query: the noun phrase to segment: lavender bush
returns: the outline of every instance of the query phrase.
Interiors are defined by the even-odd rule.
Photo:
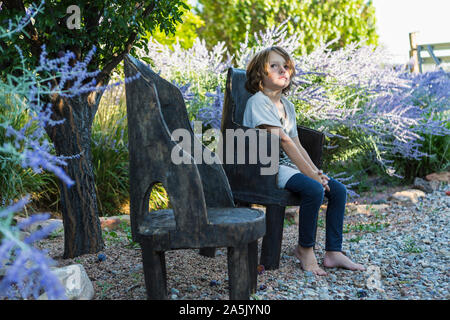
[[[43,48],[39,66],[33,70],[25,69],[25,58],[22,52],[17,48],[22,64],[20,76],[6,75],[6,81],[0,81],[0,101],[2,108],[0,123],[0,156],[2,167],[18,164],[24,169],[30,169],[39,174],[45,171],[52,173],[70,188],[74,183],[63,170],[67,159],[78,155],[55,156],[45,131],[46,128],[58,125],[62,121],[53,121],[51,117],[51,108],[44,102],[46,97],[56,93],[67,97],[94,90],[103,90],[107,87],[97,88],[94,81],[85,82],[96,74],[87,71],[87,66],[95,51],[94,47],[84,62],[70,66],[70,61],[75,55],[69,51],[57,59],[48,59],[45,47]],[[19,231],[25,229],[34,223],[48,219],[49,214],[36,214],[13,227],[13,216],[24,209],[29,200],[29,196],[26,197],[12,205],[0,210],[0,271],[5,274],[0,277],[0,298],[37,298],[44,290],[50,299],[64,299],[64,290],[56,277],[49,269],[53,262],[44,252],[35,248],[32,244],[49,234],[55,226],[44,227],[21,241]],[[25,26],[40,7],[31,6],[25,18],[9,23],[8,28],[0,28],[0,37],[10,37]],[[27,119],[23,126],[12,126],[10,119],[23,114]],[[52,82],[56,77],[60,80],[58,86],[52,87]],[[69,89],[64,89],[64,84],[70,80],[73,84]],[[2,206],[12,201],[2,197]],[[1,194],[7,193],[2,190]]]
[[[129,173],[128,156],[128,133],[127,126],[125,97],[124,92],[124,86],[121,85],[106,91],[103,95],[92,126],[92,133],[91,146],[99,212],[99,216],[117,215],[118,212],[129,198],[128,192],[129,188],[128,177]],[[114,80],[119,80],[116,74]]]
[[[144,60],[150,58],[152,61],[152,68],[164,78],[169,80],[179,87],[185,98],[190,120],[196,120],[200,109],[204,109],[199,114],[205,114],[206,118],[200,118],[206,122],[220,123],[221,114],[214,110],[210,111],[205,109],[214,104],[218,86],[223,93],[224,82],[226,78],[226,71],[231,64],[231,58],[224,47],[224,43],[220,42],[209,51],[206,47],[206,43],[199,39],[195,40],[192,48],[184,49],[177,43],[173,44],[173,49],[166,45],[159,44],[156,40],[151,39],[148,44],[149,55],[147,55],[143,49],[138,51],[139,56]]]
[[[0,238],[1,242],[0,249],[0,271],[5,270],[2,276],[0,272],[0,299],[8,298],[9,299],[28,299],[32,297],[36,298],[44,292],[46,292],[49,299],[65,299],[65,292],[58,278],[51,272],[50,267],[55,264],[53,260],[48,257],[47,252],[39,250],[33,247],[33,243],[49,235],[56,225],[49,225],[41,229],[36,231],[21,241],[20,232],[35,223],[44,221],[49,218],[49,214],[36,214],[22,221],[14,227],[12,224],[14,214],[23,210],[24,206],[28,203],[29,199],[27,197],[4,209],[0,210]]]
[[[129,172],[128,133],[125,94],[125,87],[123,83],[106,91],[103,95],[92,126],[92,140],[91,144],[99,213],[100,216],[108,216],[128,213],[129,195]],[[169,204],[167,193],[161,184],[156,184],[152,190],[149,199],[149,206],[150,210],[167,208]],[[187,100],[189,100],[191,96],[188,85],[183,86],[174,82],[180,89]],[[114,71],[111,81],[118,84],[123,76],[120,71]]]
[[[294,88],[293,98],[300,100],[301,112],[303,116],[317,125],[321,125],[332,142],[329,147],[338,149],[340,153],[356,150],[373,156],[368,162],[375,161],[390,177],[405,178],[397,173],[394,165],[395,157],[409,161],[413,159],[418,160],[429,155],[420,151],[424,134],[428,132],[435,136],[448,135],[448,130],[442,121],[428,117],[433,113],[443,115],[450,103],[448,92],[450,87],[449,74],[442,71],[429,72],[428,75],[414,75],[403,69],[390,66],[383,66],[383,60],[386,54],[380,49],[354,44],[338,51],[332,52],[321,48],[307,57],[300,58],[297,67],[301,70],[318,70],[320,75],[308,75],[309,84],[305,86],[301,78],[299,87]],[[432,92],[423,89],[432,84],[423,79],[432,79],[439,84],[439,89]],[[331,131],[346,133],[339,135]],[[355,156],[350,152],[349,157]],[[315,92],[311,96],[308,92]],[[444,154],[444,158],[449,156]]]
[[[0,210],[0,299],[8,298],[12,299],[19,298],[37,297],[42,289],[47,293],[50,299],[64,299],[64,290],[55,275],[51,273],[49,267],[54,263],[47,257],[45,253],[34,248],[32,244],[50,232],[52,228],[45,228],[34,233],[22,241],[18,232],[35,222],[45,220],[49,216],[41,215],[35,215],[14,227],[12,223],[14,214],[22,210],[30,198],[26,197],[15,204]],[[0,102],[1,106],[0,131],[1,144],[0,155],[2,168],[9,167],[16,162],[20,162],[25,167],[36,167],[32,160],[32,150],[41,151],[41,156],[52,158],[41,145],[39,135],[42,133],[38,130],[32,138],[28,139],[23,135],[31,126],[29,121],[22,130],[17,130],[12,127],[10,121],[15,117],[7,114],[19,115],[25,111],[26,107],[23,94],[28,89],[36,85],[37,81],[29,81],[27,70],[22,70],[25,76],[20,79],[9,77],[8,82],[0,81]],[[27,15],[14,21],[9,21],[8,28],[0,27],[0,38],[9,37],[22,29],[41,8],[42,3],[40,7],[33,6],[27,11]],[[4,195],[10,195],[9,190],[2,190],[2,205],[6,205],[6,199]],[[30,146],[23,156],[20,147],[20,143],[24,143]],[[7,136],[12,138],[5,144]]]
[[[440,158],[427,170],[440,170],[449,164],[448,133],[448,115],[450,84],[449,74],[441,70],[434,71],[419,75],[411,74],[406,66],[393,66],[385,63],[388,54],[382,49],[360,43],[353,43],[337,51],[330,51],[330,47],[337,39],[319,47],[309,55],[297,56],[293,54],[297,72],[289,98],[296,106],[298,116],[297,123],[323,131],[327,137],[325,160],[333,174],[341,182],[348,181],[350,196],[358,196],[351,188],[357,185],[361,175],[375,172],[399,179],[408,178],[401,174],[404,165],[412,160],[421,161],[433,154]],[[286,23],[254,35],[256,46],[248,47],[249,34],[236,55],[231,57],[220,42],[209,54],[202,40],[197,40],[189,51],[176,46],[173,50],[154,41],[149,42],[149,56],[142,54],[142,58],[151,59],[155,67],[163,77],[189,87],[194,95],[187,104],[191,120],[200,120],[209,127],[217,127],[220,123],[226,69],[232,64],[236,67],[245,68],[253,54],[263,48],[274,45],[282,46],[291,54],[296,51],[302,34],[287,35]],[[428,152],[423,151],[427,133],[433,137],[444,137],[441,141]],[[444,153],[436,155],[443,143]],[[430,144],[425,146],[430,149]]]

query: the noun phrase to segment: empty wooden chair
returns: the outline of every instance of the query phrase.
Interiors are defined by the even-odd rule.
[[[190,150],[185,150],[171,139],[171,133],[176,129],[185,129],[193,140],[197,139],[192,132],[183,98],[178,89],[155,73],[145,64],[128,55],[124,59],[125,75],[128,78],[140,73],[140,77],[136,80],[126,83],[126,96],[129,142],[130,176],[130,215],[133,240],[139,243],[142,249],[142,253],[146,288],[149,299],[167,299],[165,251],[188,248],[227,247],[230,299],[248,299],[250,293],[256,291],[257,265],[257,240],[265,234],[265,216],[263,211],[247,208],[235,208],[231,190],[221,164],[195,163]],[[153,184],[161,182],[169,196],[172,209],[148,211],[149,197]],[[172,160],[172,151],[181,156],[185,163],[174,164]],[[213,152],[201,145],[204,151],[215,157]]]

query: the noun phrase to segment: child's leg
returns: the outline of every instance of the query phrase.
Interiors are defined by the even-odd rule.
[[[295,250],[295,254],[300,261],[302,268],[306,271],[310,271],[317,275],[325,276],[327,273],[319,267],[314,252],[313,247],[315,243],[317,224],[318,211],[323,201],[324,193],[324,188],[320,183],[300,173],[298,173],[290,178],[285,187],[287,189],[298,194],[301,198],[299,221],[299,235],[298,242],[299,244]]]
[[[330,177],[328,184],[330,191],[325,191],[325,195],[328,199],[326,214],[326,236],[325,251],[342,251],[343,224],[347,195],[347,189],[342,183]]]
[[[299,235],[298,242],[301,247],[313,247],[315,243],[318,213],[324,197],[324,187],[318,182],[301,173],[297,173],[289,179],[286,184],[285,188],[297,194],[301,197],[299,221]]]
[[[332,178],[328,182],[331,191],[325,191],[325,196],[327,196],[328,200],[326,215],[326,235],[325,254],[323,264],[326,267],[339,267],[352,270],[364,271],[365,267],[361,264],[355,263],[342,253],[343,224],[346,202],[347,191],[345,186],[341,183]]]

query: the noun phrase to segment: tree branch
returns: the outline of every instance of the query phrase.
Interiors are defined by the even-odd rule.
[[[105,80],[110,78],[109,76],[116,66],[123,60],[124,56],[130,52],[132,48],[137,36],[137,32],[132,32],[129,37],[125,44],[125,48],[120,54],[116,54],[104,67],[98,75],[96,80],[98,85],[103,85]],[[147,18],[153,11],[155,6],[155,2],[151,2],[153,3],[144,9],[143,15],[142,13],[143,18]],[[136,4],[137,9],[139,6],[139,4]]]
[[[86,3],[85,11],[88,12],[98,12],[97,16],[94,13],[88,16],[86,20],[86,31],[91,32],[91,30],[97,28],[99,25],[100,18],[102,17],[104,8],[105,7],[104,5],[100,8],[96,6],[92,6],[88,3],[87,5]]]
[[[32,23],[28,23],[24,28],[26,32],[27,32],[29,36],[24,35],[24,38],[30,43],[31,47],[31,52],[34,57],[39,57],[41,53],[41,47],[43,43],[39,37],[38,32]],[[5,0],[4,4],[7,9],[13,10],[17,10],[22,13],[26,15],[25,7],[22,0]]]

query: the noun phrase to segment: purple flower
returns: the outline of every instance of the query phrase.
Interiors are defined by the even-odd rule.
[[[0,245],[0,269],[5,269],[6,273],[0,281],[0,298],[19,299],[17,298],[28,299],[32,297],[36,298],[41,294],[41,290],[45,291],[49,299],[65,299],[65,291],[56,275],[50,271],[50,266],[55,265],[54,261],[47,256],[45,251],[41,251],[31,246],[31,244],[45,237],[54,229],[55,225],[49,225],[41,229],[34,232],[23,241],[19,239],[18,231],[23,230],[35,223],[44,221],[48,219],[49,214],[42,214],[34,215],[22,221],[13,228],[10,224],[14,213],[22,210],[24,206],[29,202],[29,196],[1,211],[0,212],[0,234],[3,236]]]
[[[359,138],[358,143],[351,148],[360,148],[373,152],[376,162],[388,175],[403,178],[395,171],[393,158],[420,159],[429,155],[421,150],[425,134],[444,135],[449,134],[443,114],[450,106],[450,88],[449,73],[441,70],[415,75],[403,66],[393,66],[385,63],[387,55],[384,49],[364,44],[364,42],[353,43],[341,49],[333,51],[329,47],[339,39],[324,43],[309,54],[298,55],[294,52],[304,51],[299,40],[303,35],[299,34],[287,35],[286,21],[278,25],[253,35],[253,42],[247,35],[235,57],[230,57],[221,44],[208,51],[203,41],[197,40],[191,49],[185,50],[176,45],[171,49],[154,41],[149,42],[147,53],[138,53],[151,58],[161,76],[167,79],[190,84],[194,97],[190,96],[188,102],[188,110],[193,117],[214,128],[220,127],[223,100],[217,89],[215,94],[206,93],[215,88],[223,87],[225,82],[225,71],[233,60],[236,67],[245,69],[248,62],[255,52],[274,45],[284,47],[292,56],[295,62],[296,72],[288,99],[294,103],[298,116],[297,122],[319,127],[334,144],[327,149],[337,148],[336,139],[349,139],[340,133],[343,127]],[[214,101],[211,105],[204,97],[214,97]],[[198,105],[202,105],[197,112]],[[250,47],[252,41],[255,45]]]
[[[209,125],[213,128],[220,129],[222,116],[223,104],[224,99],[224,95],[221,90],[220,86],[216,86],[216,93],[206,93],[206,97],[213,97],[214,100],[211,106],[205,107],[200,109],[196,115],[196,119],[202,121],[204,126]]]

